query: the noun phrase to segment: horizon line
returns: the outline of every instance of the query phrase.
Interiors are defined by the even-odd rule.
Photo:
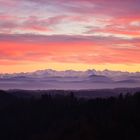
[[[105,71],[118,72],[127,73],[125,72],[130,73],[140,73],[140,71],[131,72],[126,70],[127,71],[123,70],[114,70],[108,69],[98,70],[93,68],[93,69],[79,70],[73,69],[59,70],[48,68],[44,69],[40,69],[28,71],[22,72],[24,71],[16,72],[0,72],[0,74],[14,74],[27,73],[33,73],[39,71],[45,71],[50,70],[58,72],[72,71],[79,72],[93,71],[95,70],[96,71],[101,72]]]

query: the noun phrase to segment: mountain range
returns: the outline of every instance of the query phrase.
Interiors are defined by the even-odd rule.
[[[129,72],[113,71],[108,70],[100,71],[93,70],[81,71],[68,70],[64,71],[59,71],[48,69],[44,70],[40,70],[33,72],[22,73],[4,74],[0,74],[0,88],[3,89],[13,89],[17,88],[26,89],[93,89],[98,88],[96,89],[103,88],[109,88],[128,87],[140,87],[140,72],[130,73]]]

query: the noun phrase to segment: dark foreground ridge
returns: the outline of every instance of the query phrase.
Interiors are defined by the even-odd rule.
[[[88,99],[84,98],[78,98],[74,96],[73,92],[64,95],[60,94],[54,94],[56,95],[48,94],[42,94],[39,99],[34,97],[26,98],[22,98],[27,94],[26,91],[20,91],[20,95],[25,95],[23,96],[17,96],[17,91],[12,94],[7,91],[2,91],[1,89],[0,94],[0,139],[3,140],[107,140],[140,140],[140,132],[139,134],[140,126],[140,91],[133,94],[121,94],[115,97],[101,98]]]

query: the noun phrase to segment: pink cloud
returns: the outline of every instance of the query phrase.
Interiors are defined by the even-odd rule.
[[[3,33],[11,33],[17,30],[21,32],[24,31],[28,32],[29,31],[40,31],[47,32],[45,31],[49,32],[53,30],[53,26],[54,26],[60,23],[63,19],[67,18],[68,17],[64,15],[56,16],[51,17],[47,18],[42,17],[42,18],[35,16],[24,17],[12,16],[4,14],[0,14],[0,32]]]
[[[139,24],[133,24],[140,22],[140,0],[113,0],[51,0],[22,0],[18,1],[16,0],[10,1],[12,0],[3,1],[5,0],[0,0],[0,5],[2,12],[0,16],[0,65],[7,65],[14,64],[19,61],[48,62],[58,62],[96,64],[102,64],[109,63],[113,64],[120,63],[124,64],[129,63],[140,63],[140,58],[139,54],[140,50],[140,28]],[[74,26],[75,34],[77,34],[77,27],[82,33],[82,29],[84,35],[68,35],[70,31],[70,22]],[[134,37],[131,40],[127,39],[119,38],[112,35],[124,35]],[[99,34],[102,33],[111,34],[107,37],[91,35],[95,33]],[[43,33],[47,34],[48,32],[53,34],[49,36],[28,34],[31,33],[39,34]],[[66,33],[63,35],[52,35],[57,33],[56,30],[56,26],[60,33]],[[37,10],[43,15],[35,15]],[[8,7],[11,13],[7,12],[7,5]],[[64,29],[58,28],[60,27],[56,25],[61,25]],[[17,33],[25,33],[24,35],[16,34]],[[89,35],[90,36],[85,35],[85,30]],[[94,24],[94,20],[98,22]],[[100,20],[100,25],[97,24]],[[34,11],[34,13],[30,11]]]
[[[20,61],[47,62],[60,62],[75,63],[96,64],[103,64],[107,63],[116,64],[120,63],[123,64],[127,64],[140,63],[140,59],[139,54],[140,50],[139,41],[131,42],[130,45],[133,45],[137,47],[132,48],[127,44],[125,44],[129,42],[126,40],[122,40],[118,46],[119,46],[123,45],[122,49],[121,47],[113,46],[113,40],[110,40],[110,46],[109,44],[105,42],[99,43],[99,40],[95,39],[94,38],[91,42],[88,37],[84,37],[82,38],[74,36],[51,36],[47,37],[43,36],[42,37],[36,36],[37,37],[32,36],[33,41],[28,42],[29,41],[31,36],[24,36],[18,39],[18,36],[13,38],[11,42],[9,37],[8,41],[9,39],[8,44],[6,40],[0,41],[0,46],[2,46],[0,49],[1,54],[0,57],[1,60],[14,61]],[[20,41],[23,37],[25,39],[24,40]],[[26,38],[27,42],[25,41]],[[75,37],[75,42],[74,40]]]
[[[108,33],[114,35],[120,34],[121,35],[135,36],[134,37],[140,36],[140,24],[136,24],[138,25],[136,26],[131,23],[136,23],[134,22],[140,23],[140,18],[136,17],[131,17],[132,16],[128,17],[117,17],[107,21],[106,22],[107,25],[103,27],[90,27],[88,28],[86,33],[92,34],[93,33]]]

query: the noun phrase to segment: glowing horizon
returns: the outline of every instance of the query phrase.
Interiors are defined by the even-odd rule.
[[[115,1],[111,0],[68,0],[56,0],[52,1],[48,0],[20,0],[22,1],[14,0],[0,0],[0,73],[28,72],[43,69],[66,70],[70,69],[83,71],[89,69],[103,70],[106,69],[117,71],[140,72],[140,1],[138,0]]]

